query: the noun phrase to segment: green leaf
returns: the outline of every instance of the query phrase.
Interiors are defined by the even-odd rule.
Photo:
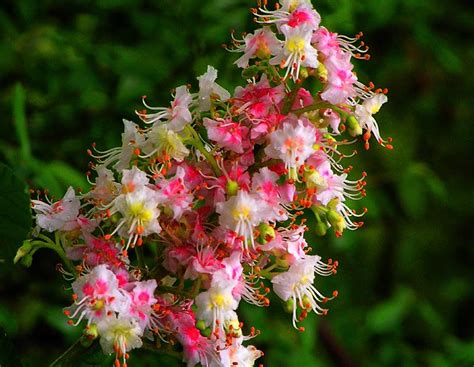
[[[376,333],[385,333],[396,330],[408,314],[415,300],[415,297],[413,293],[410,289],[400,288],[390,299],[376,306],[368,315],[367,322],[369,329]]]
[[[113,361],[113,357],[104,354],[97,341],[86,347],[81,344],[81,339],[79,339],[58,358],[50,364],[50,367],[71,367],[69,366],[88,367],[111,366]]]
[[[16,366],[20,367],[23,365],[20,360],[18,351],[15,350],[14,345],[7,335],[4,329],[0,327],[0,366],[6,366],[4,367],[12,366]]]
[[[89,184],[85,178],[85,175],[79,172],[68,165],[60,161],[54,161],[48,164],[48,169],[52,175],[56,177],[59,182],[66,188],[69,186],[77,187],[85,190],[89,188]]]
[[[0,163],[0,246],[1,252],[0,259],[9,263],[12,261],[17,249],[27,237],[32,225],[30,206],[30,199],[27,190],[26,184],[16,177],[11,169],[5,165]]]

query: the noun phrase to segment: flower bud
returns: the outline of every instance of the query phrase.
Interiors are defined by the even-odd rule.
[[[260,42],[262,43],[259,43],[259,46],[254,55],[263,60],[266,59],[267,59],[272,55],[271,51],[268,46],[264,43]]]
[[[362,134],[362,129],[357,120],[353,115],[352,115],[347,118],[347,126],[349,134],[354,137]]]
[[[288,268],[290,264],[289,263],[287,258],[283,257],[276,257],[275,260],[276,263],[279,267],[284,268]]]
[[[230,180],[228,180],[226,184],[226,191],[227,195],[231,196],[235,196],[237,193],[239,189],[239,185],[236,181]]]
[[[319,78],[322,82],[326,82],[328,77],[328,73],[326,68],[323,63],[320,62],[318,65],[317,69],[317,73]]]
[[[327,183],[325,179],[325,178],[320,175],[319,172],[313,169],[314,170],[309,170],[305,172],[306,186],[310,189],[315,188],[318,190],[323,190],[327,188]]]
[[[206,329],[207,327],[204,320],[198,320],[196,323],[196,328],[202,331]]]
[[[258,227],[259,235],[257,239],[258,242],[263,245],[269,242],[275,238],[275,231],[273,227],[265,223],[261,223]]]
[[[290,167],[288,173],[288,175],[289,179],[296,180],[298,179],[298,173],[296,168],[294,167]]]
[[[229,321],[227,325],[226,326],[226,331],[233,334],[234,336],[238,337],[242,336],[242,331],[240,327],[239,321],[238,319],[234,319],[234,320]]]
[[[309,297],[306,295],[304,295],[302,300],[303,308],[307,309],[311,309],[312,307],[311,301]]]
[[[87,326],[83,329],[83,334],[80,340],[81,344],[85,347],[89,347],[93,342],[99,335],[96,324],[91,324]]]
[[[336,232],[342,233],[346,226],[344,219],[341,214],[340,214],[336,211],[332,209],[330,209],[327,214],[327,218],[329,222]]]
[[[208,327],[203,330],[201,330],[201,335],[205,337],[209,337],[212,333],[212,331],[210,327]]]
[[[303,80],[307,78],[308,78],[309,74],[309,72],[307,68],[305,67],[301,67],[299,75],[299,78]]]
[[[16,264],[19,260],[25,256],[31,251],[32,247],[31,242],[27,240],[28,241],[24,241],[22,246],[18,249],[13,261]]]
[[[292,313],[294,308],[294,300],[291,298],[286,301],[284,306],[284,310],[289,313]]]
[[[26,254],[26,255],[22,257],[20,261],[22,265],[28,268],[32,265],[33,257],[31,254]]]
[[[242,77],[246,79],[250,79],[254,77],[259,73],[259,69],[258,66],[254,65],[248,67],[242,71]]]
[[[325,222],[319,222],[315,224],[314,231],[317,236],[325,236],[327,232],[328,226]]]

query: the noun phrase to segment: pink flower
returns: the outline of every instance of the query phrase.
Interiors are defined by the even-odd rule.
[[[300,88],[297,93],[296,97],[292,106],[293,110],[305,107],[312,104],[313,102],[313,98],[310,92],[304,88]]]
[[[280,42],[269,27],[263,27],[255,32],[254,34],[247,34],[239,46],[235,51],[244,52],[244,53],[235,63],[238,67],[245,68],[247,67],[250,59],[256,56],[263,59],[271,56],[278,50]]]
[[[115,274],[107,268],[107,265],[100,265],[93,268],[91,272],[76,279],[72,285],[75,295],[75,299],[74,303],[67,311],[67,315],[72,318],[78,318],[77,324],[85,317],[89,323],[99,320],[107,316],[109,311],[121,312],[127,309],[129,302],[128,297],[119,289],[119,285]]]
[[[275,172],[273,172],[266,167],[264,167],[254,174],[252,181],[252,191],[258,195],[262,199],[266,202],[271,211],[271,215],[266,218],[270,221],[283,221],[288,219],[287,212],[281,205],[282,201],[280,194],[280,188],[276,183],[279,177]]]
[[[172,325],[172,329],[176,331],[176,337],[183,347],[183,361],[186,362],[188,367],[192,367],[199,363],[200,363],[204,366],[212,366],[211,363],[217,359],[217,354],[214,342],[202,336],[199,329],[196,328],[196,320],[194,314],[191,312],[178,312],[174,313],[170,313],[169,318]]]
[[[356,75],[352,72],[353,66],[350,61],[350,54],[333,54],[323,62],[327,70],[327,81],[324,90],[321,94],[322,99],[333,104],[341,104],[346,102],[348,98],[354,97],[356,93],[354,85],[357,81]]]
[[[340,47],[339,41],[337,37],[337,34],[329,31],[324,27],[320,27],[313,33],[312,41],[315,45],[319,52],[326,57],[328,57],[333,54],[337,54],[342,51]]]
[[[305,256],[305,248],[307,247],[307,243],[304,238],[305,228],[304,226],[300,226],[294,229],[282,229],[275,231],[275,235],[274,239],[261,246],[262,250],[270,252],[279,257],[290,265],[301,259]]]
[[[209,138],[210,139],[215,142],[221,147],[231,150],[237,153],[243,153],[246,146],[248,146],[248,142],[246,141],[248,133],[248,128],[229,119],[212,120],[205,117],[203,123],[207,130]]]
[[[264,73],[258,83],[249,83],[245,88],[237,87],[235,91],[234,105],[239,108],[239,112],[247,116],[252,123],[256,120],[264,118],[274,111],[275,107],[284,99],[285,95],[283,84],[275,87],[271,87],[266,75]]]
[[[150,315],[152,312],[152,307],[157,301],[154,296],[154,292],[157,286],[156,280],[152,279],[147,281],[137,282],[133,283],[133,289],[129,293],[131,301],[130,308],[129,307],[130,312],[129,315],[136,318],[141,326],[144,328],[148,326],[149,322]]]
[[[180,246],[167,246],[164,250],[164,257],[163,266],[173,274],[177,273],[178,269],[182,267],[186,267],[193,258],[196,253],[195,247],[188,245],[182,245]]]
[[[316,143],[316,130],[312,125],[306,124],[300,118],[296,124],[291,122],[284,122],[282,128],[279,129],[270,134],[270,144],[265,148],[265,152],[270,158],[281,159],[285,164],[285,168],[289,171],[290,177],[295,179],[296,171],[314,151],[313,145]]]
[[[190,210],[190,206],[194,198],[185,185],[184,177],[186,173],[184,168],[178,165],[175,177],[168,179],[162,179],[158,181],[156,185],[158,189],[158,198],[159,202],[172,210],[174,220],[179,220],[185,211]]]
[[[197,251],[196,255],[191,256],[188,262],[188,266],[184,275],[185,279],[196,279],[202,274],[212,275],[215,272],[223,267],[220,261],[216,258],[215,249],[210,247],[199,247]]]
[[[290,14],[286,24],[291,27],[298,27],[303,25],[307,25],[314,29],[318,27],[321,20],[320,16],[311,6],[305,5],[301,5]]]

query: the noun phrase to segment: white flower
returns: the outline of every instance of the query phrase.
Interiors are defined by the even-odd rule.
[[[301,259],[290,266],[289,270],[276,276],[272,279],[273,287],[276,294],[284,301],[288,301],[292,302],[293,312],[293,326],[296,327],[297,318],[296,313],[297,305],[304,309],[311,308],[316,314],[324,314],[328,311],[320,307],[317,302],[323,302],[327,299],[313,286],[316,272],[322,275],[330,275],[329,266],[321,262],[319,256],[311,256],[307,255],[305,258]]]
[[[247,246],[247,242],[249,239],[253,247],[254,243],[254,239],[253,235],[254,227],[260,223],[265,218],[269,215],[272,215],[272,211],[266,202],[247,192],[240,190],[236,196],[232,196],[227,202],[221,202],[216,204],[216,212],[220,214],[219,220],[219,224],[234,231],[239,235],[245,237],[244,246]]]
[[[122,171],[122,179],[121,181],[124,193],[132,192],[140,189],[144,187],[149,184],[149,180],[145,172],[142,171],[135,166],[130,169]]]
[[[119,194],[121,186],[119,183],[115,182],[114,175],[112,171],[108,169],[103,165],[99,165],[94,169],[97,173],[97,177],[93,188],[86,196],[94,199],[102,204],[108,204]]]
[[[79,199],[75,196],[75,192],[73,188],[69,187],[64,197],[60,200],[51,204],[45,203],[39,200],[33,200],[33,210],[37,213],[36,220],[39,227],[48,231],[53,232],[58,230],[65,231],[71,230],[77,227],[77,223],[76,220],[79,213],[80,203]]]
[[[147,104],[143,98],[143,103],[147,109],[158,112],[147,114],[146,112],[136,111],[137,115],[144,121],[149,124],[157,122],[167,121],[166,127],[176,132],[181,131],[185,125],[190,123],[192,120],[192,116],[189,107],[192,101],[192,97],[186,86],[181,86],[176,89],[174,100],[169,108],[163,107],[152,107]]]
[[[189,155],[190,151],[186,148],[180,135],[172,130],[163,125],[156,125],[147,133],[147,141],[145,149],[144,149],[148,156],[152,156],[153,154],[166,155],[171,159],[181,162]]]
[[[281,26],[281,30],[285,37],[285,41],[283,47],[277,55],[270,60],[270,63],[274,65],[280,64],[281,68],[287,68],[285,75],[285,79],[290,74],[294,80],[298,79],[299,73],[301,66],[314,68],[318,67],[317,50],[311,45],[311,41],[313,29],[309,25],[304,25],[297,27],[291,27],[285,24]]]
[[[196,317],[199,320],[203,320],[213,331],[217,326],[222,332],[226,323],[237,318],[236,310],[239,302],[233,296],[232,291],[238,282],[236,280],[230,279],[226,276],[225,272],[221,271],[214,274],[211,286],[208,291],[200,293],[195,300],[197,306]],[[222,272],[222,276],[218,275]]]
[[[122,147],[118,150],[117,154],[113,154],[109,156],[109,158],[102,162],[104,165],[108,165],[112,161],[117,161],[114,167],[119,171],[128,167],[133,154],[136,149],[141,149],[143,145],[144,141],[144,136],[138,131],[138,125],[130,121],[123,119],[124,127],[124,131],[122,134]]]
[[[311,1],[312,0],[280,0],[281,8],[281,10],[289,12],[292,12],[301,6],[307,6],[311,8],[312,9],[313,7]]]
[[[143,344],[141,338],[143,334],[143,330],[135,319],[121,315],[118,318],[114,313],[100,321],[97,325],[100,337],[100,344],[104,352],[110,354],[115,352],[118,360],[121,356],[123,359],[123,365],[126,366],[126,353],[131,350],[136,348],[140,348]]]
[[[219,355],[221,360],[222,366],[253,367],[257,359],[264,355],[263,353],[252,345],[245,347],[242,344],[242,337],[238,338],[234,338],[232,344],[226,348],[220,351]]]
[[[157,192],[147,187],[142,187],[137,190],[117,197],[114,203],[116,211],[120,212],[123,216],[122,220],[118,223],[116,230],[119,230],[121,235],[129,238],[129,243],[135,243],[139,236],[147,236],[153,233],[161,233],[161,228],[157,219],[160,213],[158,208],[159,198]]]
[[[387,102],[388,99],[386,95],[381,93],[378,93],[373,96],[365,100],[361,105],[357,105],[355,111],[355,116],[357,119],[361,128],[373,133],[377,141],[381,141],[378,124],[373,116],[378,112],[383,104]]]
[[[66,314],[72,319],[77,318],[76,325],[85,317],[88,321],[88,324],[101,320],[106,317],[108,313],[127,311],[129,304],[129,299],[119,288],[119,284],[116,275],[106,267],[108,265],[100,265],[93,268],[91,272],[76,279],[72,284],[75,300],[73,305],[66,310]]]
[[[217,70],[211,66],[208,66],[206,73],[202,75],[197,78],[199,82],[199,91],[198,98],[199,108],[201,112],[209,111],[211,106],[211,95],[217,95],[221,101],[225,101],[230,98],[230,93],[214,81],[217,79]]]
[[[270,135],[270,144],[265,148],[265,152],[270,158],[281,159],[285,164],[285,168],[289,170],[290,176],[295,175],[296,171],[314,152],[313,146],[316,141],[316,131],[314,127],[310,125],[304,125],[302,120],[298,120],[296,125],[289,122],[285,122],[282,128],[275,131]]]

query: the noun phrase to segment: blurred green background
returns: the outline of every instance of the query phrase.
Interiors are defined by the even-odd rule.
[[[472,230],[473,188],[470,176],[472,170],[473,110],[474,11],[464,3],[433,0],[313,0],[325,26],[339,33],[354,34],[362,30],[371,49],[372,60],[355,65],[361,80],[389,88],[389,102],[377,116],[384,136],[393,136],[395,149],[391,152],[374,145],[357,156],[356,172],[369,172],[366,226],[354,233],[310,239],[313,247],[320,255],[338,259],[341,265],[337,276],[321,280],[317,286],[328,293],[336,288],[340,291],[326,318],[308,317],[305,334],[296,332],[290,326],[290,315],[284,313],[276,300],[270,309],[243,308],[242,313],[247,325],[255,325],[262,333],[253,343],[266,352],[262,362],[267,366],[470,366],[474,364],[474,252]],[[69,184],[84,187],[88,158],[85,151],[94,140],[102,149],[118,145],[123,118],[134,119],[134,110],[141,107],[140,97],[146,94],[153,105],[167,105],[171,88],[191,81],[196,87],[195,76],[203,73],[208,63],[218,68],[221,85],[231,88],[241,83],[240,71],[231,64],[237,56],[221,50],[221,44],[229,41],[229,30],[248,31],[255,28],[248,8],[255,5],[254,1],[220,0],[209,1],[81,0],[19,0],[0,4],[0,112],[2,117],[0,139],[0,159],[33,188],[48,187],[53,194],[61,195]],[[69,293],[54,267],[58,259],[46,251],[38,252],[30,269],[11,265],[11,255],[24,233],[8,226],[8,218],[21,216],[16,205],[1,200],[0,228],[11,233],[0,240],[0,366],[46,366],[77,338],[79,330],[68,327],[60,310],[69,303]],[[178,362],[140,351],[132,355],[131,366],[180,366]],[[85,366],[95,365],[92,357],[84,356]],[[1,184],[4,196],[9,184],[5,179]]]

